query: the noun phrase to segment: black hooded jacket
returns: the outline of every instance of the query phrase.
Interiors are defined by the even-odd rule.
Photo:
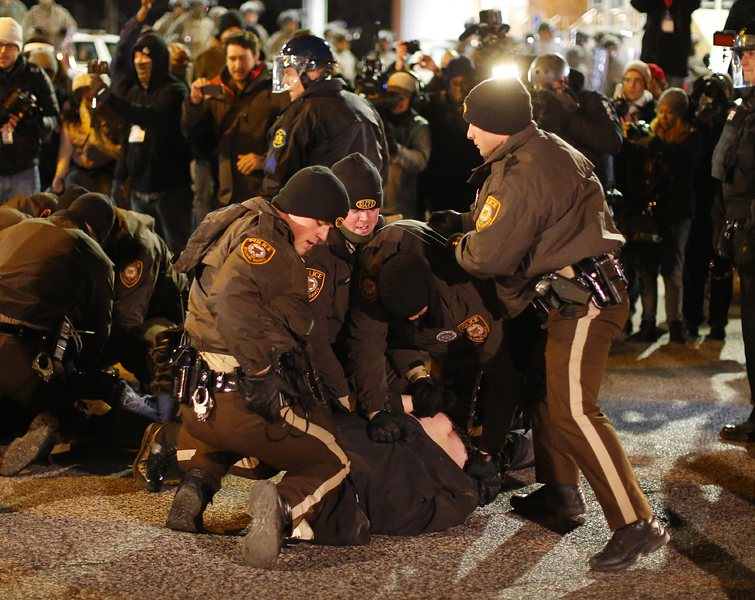
[[[153,32],[146,32],[139,37],[132,53],[132,58],[138,50],[152,57],[152,72],[148,87],[144,89],[138,82],[132,86],[125,99],[108,92],[100,96],[101,100],[127,121],[128,127],[115,171],[115,179],[122,181],[130,177],[132,189],[141,192],[160,192],[190,184],[189,168],[190,156],[189,144],[181,130],[181,105],[187,93],[186,86],[169,73],[169,51],[163,39]]]

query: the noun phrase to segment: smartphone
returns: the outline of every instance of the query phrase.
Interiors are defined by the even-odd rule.
[[[223,95],[223,85],[212,84],[214,85],[206,85],[201,87],[200,89],[203,95],[209,96],[215,98],[221,98]]]
[[[737,33],[731,30],[726,30],[722,31],[718,31],[714,32],[713,37],[713,46],[733,47]]]

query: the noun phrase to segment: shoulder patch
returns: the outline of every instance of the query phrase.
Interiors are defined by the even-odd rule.
[[[465,333],[468,338],[472,341],[478,343],[484,342],[490,333],[490,328],[481,315],[474,315],[458,325],[458,329]]]
[[[268,242],[260,238],[250,238],[245,239],[242,243],[241,248],[242,256],[249,264],[258,265],[264,264],[270,261],[276,251]]]
[[[138,260],[135,260],[124,266],[120,271],[120,280],[125,287],[130,288],[136,285],[140,281],[143,271],[144,266],[142,261]]]
[[[307,293],[309,302],[314,301],[319,295],[323,288],[326,276],[325,272],[312,268],[307,268]]]
[[[492,196],[488,196],[480,212],[475,224],[476,231],[480,231],[485,228],[491,225],[495,220],[501,207],[501,203],[497,199]]]
[[[286,137],[287,135],[285,129],[280,128],[275,131],[273,140],[272,144],[274,148],[282,148],[286,143]]]

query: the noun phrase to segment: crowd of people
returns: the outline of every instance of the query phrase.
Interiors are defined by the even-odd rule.
[[[412,42],[378,43],[359,71],[348,57],[345,31],[330,31],[330,42],[302,28],[298,11],[282,13],[272,36],[259,23],[261,1],[210,13],[207,1],[175,1],[162,17],[144,0],[125,25],[111,66],[95,63],[67,83],[43,57],[57,42],[10,16],[0,17],[0,122],[0,399],[10,416],[2,432],[10,441],[0,460],[0,476],[14,476],[50,453],[93,438],[111,443],[130,426],[141,438],[133,475],[151,493],[178,484],[166,523],[174,531],[202,532],[204,512],[229,472],[252,479],[243,552],[249,566],[272,568],[287,538],[330,544],[367,544],[371,534],[414,535],[460,525],[475,508],[495,500],[507,470],[534,463],[538,490],[511,498],[512,510],[529,518],[580,521],[586,510],[579,479],[584,475],[604,512],[613,537],[589,562],[594,570],[621,571],[667,543],[670,537],[653,513],[610,421],[598,406],[598,392],[612,342],[622,335],[639,344],[658,341],[658,275],[664,278],[667,328],[672,344],[698,339],[707,315],[711,339],[724,341],[735,267],[739,273],[749,382],[755,386],[752,280],[753,102],[755,22],[739,27],[731,74],[707,73],[686,89],[669,85],[659,64],[629,61],[611,98],[590,87],[588,79],[549,43],[545,26],[522,77],[490,77],[489,66],[508,53],[507,27],[495,20],[466,29],[479,38],[474,55],[451,51],[439,64]],[[748,421],[722,429],[724,439],[755,440],[755,410]],[[639,301],[639,331],[632,330]]]

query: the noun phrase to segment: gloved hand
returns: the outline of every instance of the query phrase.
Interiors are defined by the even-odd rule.
[[[468,453],[468,459],[464,469],[467,475],[475,479],[478,485],[479,499],[479,506],[483,506],[495,500],[502,487],[503,480],[499,458],[475,449]]]
[[[257,413],[270,423],[274,423],[281,420],[280,410],[292,399],[298,398],[298,393],[287,381],[276,372],[272,370],[263,376],[252,376],[246,375],[238,377],[238,386],[239,392],[244,400],[247,408],[251,411]]]
[[[456,398],[455,393],[442,382],[434,382],[430,376],[424,377],[418,379],[407,387],[406,392],[412,396],[413,408],[413,414],[417,417],[431,417],[438,413],[449,409],[455,404]]]
[[[462,233],[463,226],[461,213],[453,210],[444,210],[431,213],[428,223],[431,228],[445,237],[450,238],[455,233]]]
[[[404,425],[398,417],[384,410],[376,413],[369,421],[367,425],[367,433],[371,441],[381,443],[392,443],[406,439],[406,430]]]

